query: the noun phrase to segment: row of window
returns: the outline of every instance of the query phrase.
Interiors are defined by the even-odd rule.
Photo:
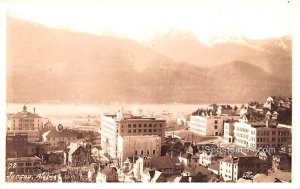
[[[140,152],[140,155],[144,155],[144,151],[142,149]],[[145,155],[150,155],[150,151],[148,149]],[[152,150],[152,155],[155,155],[156,153],[156,151],[154,150]],[[138,151],[136,149],[135,151],[135,155],[137,156],[138,155]]]
[[[76,140],[76,137],[69,137],[67,138],[63,137],[55,138],[57,137],[52,137],[48,140],[56,141],[54,140],[58,140],[58,141],[67,139],[68,140]]]
[[[128,133],[142,133],[142,129],[131,129],[133,130],[129,129],[128,128]],[[156,130],[158,129],[143,129],[143,132],[158,132],[156,131],[161,132],[161,129]],[[122,129],[121,132],[123,132]],[[117,131],[118,133],[118,130]]]
[[[157,127],[157,124],[128,124],[128,128],[138,128],[136,127],[141,128],[143,127],[141,126],[146,127]],[[159,124],[160,129],[162,126],[162,124]],[[123,128],[123,124],[121,124],[121,128]]]

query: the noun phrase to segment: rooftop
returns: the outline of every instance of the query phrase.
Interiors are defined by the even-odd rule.
[[[43,160],[38,157],[34,156],[35,157],[24,157],[12,158],[8,158],[7,157],[6,162],[17,162],[32,161],[39,161]]]
[[[17,113],[9,117],[12,118],[43,118],[37,114],[33,113],[27,111],[27,108],[24,104],[23,111]]]

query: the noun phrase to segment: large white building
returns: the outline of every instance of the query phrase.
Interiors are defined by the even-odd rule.
[[[234,122],[234,140],[235,144],[240,145],[238,146],[249,147],[255,149],[257,149],[261,147],[278,147],[283,146],[289,144],[291,144],[291,128],[282,127],[268,123],[268,121],[260,122],[247,121],[246,117],[244,115],[244,119],[242,119],[238,122]]]
[[[33,113],[27,111],[27,108],[24,104],[23,111],[19,112],[8,117],[7,124],[7,133],[10,134],[14,133],[19,134],[27,134],[28,138],[28,142],[36,142],[40,140],[40,133],[44,128],[43,122],[43,118],[37,114],[35,113],[35,109],[34,107]]]
[[[150,135],[148,136],[118,136],[118,157],[121,163],[123,162],[129,157],[149,156],[150,157],[160,156],[161,154],[161,137],[160,137],[156,135]]]
[[[101,128],[100,132],[101,136],[101,148],[113,158],[117,158],[118,146],[118,136],[135,136],[152,135],[156,135],[160,137],[163,144],[165,140],[165,133],[166,121],[161,119],[151,118],[146,118],[139,116],[135,116],[118,113],[117,115],[101,115]]]
[[[37,114],[35,112],[35,108],[33,113],[27,111],[27,108],[24,104],[23,111],[17,113],[9,117],[7,130],[10,131],[19,131],[36,130],[41,131],[43,128],[43,118]]]
[[[190,130],[195,133],[206,136],[218,136],[223,134],[223,118],[220,116],[192,116],[190,117],[189,126]]]

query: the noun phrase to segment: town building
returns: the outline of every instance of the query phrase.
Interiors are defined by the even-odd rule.
[[[195,168],[198,167],[199,163],[199,156],[195,155],[192,153],[183,153],[185,154],[180,153],[179,158],[178,156],[179,160],[184,167],[191,167]]]
[[[249,147],[255,149],[257,149],[263,147],[278,147],[286,145],[291,143],[291,137],[292,137],[290,128],[281,127],[277,125],[272,123],[272,120],[254,121],[248,121],[245,115],[239,122],[235,122],[234,125],[234,140],[235,144],[240,145],[238,146]]]
[[[235,112],[233,108],[229,105],[219,105],[217,111],[216,110],[217,115],[230,115],[235,114]]]
[[[104,168],[100,168],[102,169],[97,173],[96,182],[99,183],[116,182],[118,182],[118,175],[116,167],[111,167],[105,166]]]
[[[237,121],[231,120],[226,120],[228,121],[224,121],[224,136],[223,140],[224,139],[223,141],[226,143],[233,143],[234,141],[234,126],[233,124]]]
[[[199,159],[198,163],[203,166],[208,166],[218,161],[220,160],[218,159],[222,159],[222,155],[221,154],[217,152],[213,152],[203,151],[202,153],[198,153],[199,157]]]
[[[168,156],[159,156],[157,157],[140,157],[135,163],[133,169],[134,176],[137,180],[141,180],[145,170],[147,171],[147,169],[154,171],[154,170],[159,171],[163,176],[168,177],[181,174],[183,170],[183,167],[178,157],[177,158]]]
[[[92,161],[92,155],[91,157],[92,152],[91,149],[92,151],[91,145],[86,143],[79,144],[77,143],[71,143],[66,149],[64,152],[64,162],[65,164],[78,167],[85,166],[89,165]]]
[[[43,130],[43,119],[42,117],[35,113],[35,107],[34,109],[34,113],[29,112],[28,113],[27,108],[24,104],[23,111],[17,113],[9,117],[7,130],[10,131],[39,131]]]
[[[130,114],[123,114],[119,113],[116,115],[101,115],[101,128],[100,132],[101,136],[101,148],[113,158],[117,158],[118,154],[118,136],[134,136],[155,135],[161,137],[161,142],[164,143],[165,139],[165,133],[166,121],[161,119],[151,118],[146,118],[139,116],[133,116]]]
[[[7,158],[6,161],[6,175],[10,175],[13,173],[14,175],[27,174],[32,174],[33,172],[37,172],[41,166],[42,163],[42,159],[35,156],[36,157],[25,157],[11,158]]]
[[[147,168],[146,168],[141,175],[141,182],[144,183],[152,183],[165,182],[166,180],[166,178],[162,172],[155,170]]]
[[[266,161],[262,160],[255,156],[247,157],[238,157],[228,156],[230,157],[220,160],[220,175],[223,177],[224,181],[236,181],[240,178],[244,178],[251,179],[255,174],[260,173],[265,173],[268,169],[268,165],[267,167]]]
[[[160,156],[161,154],[161,137],[154,135],[150,136],[145,135],[143,136],[118,136],[118,157],[121,163],[121,164],[129,157],[149,156],[150,157]]]
[[[42,135],[43,141],[49,144],[50,144],[49,149],[56,150],[63,150],[72,142],[76,141],[77,139],[77,135],[73,132],[71,130],[65,129],[63,127],[60,123],[56,128],[52,128],[51,130],[46,132]]]
[[[6,158],[10,158],[25,157],[27,156],[27,147],[28,143],[27,139],[28,137],[26,133],[18,133],[12,132],[14,133],[7,133],[6,138]]]
[[[206,136],[218,136],[222,135],[224,130],[223,125],[223,118],[220,116],[192,116],[190,117],[189,126],[190,130],[195,133]]]
[[[276,154],[272,156],[272,167],[273,171],[280,170],[287,171],[291,171],[291,161],[290,157],[286,156],[288,155],[282,154]]]
[[[44,124],[44,125],[43,129],[46,130],[52,130],[50,129],[54,128],[54,126],[50,120],[47,120]]]

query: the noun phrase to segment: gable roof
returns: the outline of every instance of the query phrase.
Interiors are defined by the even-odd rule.
[[[52,128],[48,134],[47,137],[78,137],[70,130],[66,130],[58,131],[54,128]]]
[[[19,112],[11,116],[10,118],[43,118],[37,114],[34,114],[30,112],[26,111],[21,111],[23,112]]]
[[[181,164],[178,158],[174,158],[167,156],[159,156],[157,157],[153,157],[151,160],[152,167],[158,170],[161,169],[181,169]]]

